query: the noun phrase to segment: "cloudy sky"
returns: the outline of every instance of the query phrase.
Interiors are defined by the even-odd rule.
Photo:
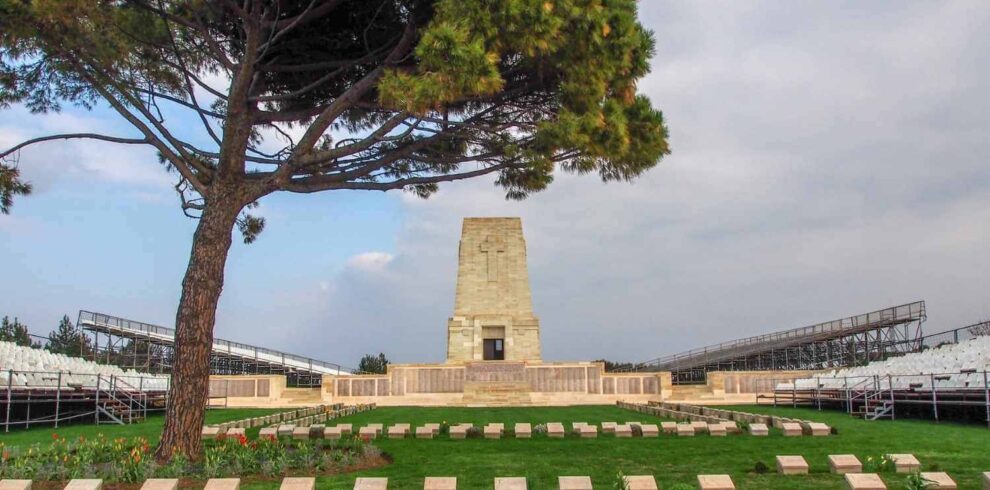
[[[559,176],[551,189],[522,203],[505,201],[489,180],[452,184],[426,202],[403,194],[336,193],[313,196],[274,195],[261,203],[269,227],[255,244],[233,246],[216,328],[217,336],[354,365],[363,353],[382,351],[399,363],[443,360],[446,320],[452,310],[460,220],[466,216],[522,216],[527,240],[534,306],[541,319],[544,358],[555,360],[605,358],[636,361],[735,338],[806,325],[922,299],[928,303],[928,333],[990,319],[990,35],[990,3],[983,1],[921,2],[668,2],[641,0],[641,20],[655,32],[658,48],[651,74],[639,85],[669,120],[673,154],[637,182],[603,184],[594,177]],[[54,144],[22,152],[20,168],[37,189],[0,220],[0,315],[18,316],[40,335],[54,328],[60,315],[86,309],[172,326],[194,223],[181,215],[167,176],[148,150],[79,142]],[[94,130],[127,135],[129,130],[105,111],[71,111],[41,118],[15,108],[0,113],[0,146],[53,131]]]

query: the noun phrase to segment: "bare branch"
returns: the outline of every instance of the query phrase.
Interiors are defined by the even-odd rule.
[[[122,144],[150,144],[151,142],[146,138],[141,139],[116,137],[103,135],[94,133],[68,133],[66,134],[59,134],[40,137],[25,141],[16,145],[0,154],[0,159],[4,158],[13,153],[21,149],[34,144],[55,140],[84,139],[88,139],[105,141]]]

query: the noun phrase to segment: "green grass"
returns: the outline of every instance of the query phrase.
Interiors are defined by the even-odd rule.
[[[387,476],[390,490],[421,489],[424,476],[456,476],[461,489],[490,489],[495,476],[527,476],[530,489],[556,489],[558,476],[589,475],[598,489],[610,488],[616,472],[655,475],[661,489],[679,482],[694,484],[697,473],[730,473],[739,489],[844,489],[843,478],[829,473],[827,454],[853,453],[862,459],[890,452],[914,453],[927,471],[934,465],[953,476],[961,489],[980,489],[981,472],[990,470],[990,431],[983,427],[907,420],[866,422],[838,412],[766,407],[737,407],[749,412],[777,414],[825,422],[839,429],[838,436],[785,438],[775,431],[765,438],[740,435],[718,438],[702,435],[687,439],[666,435],[653,439],[619,439],[607,434],[595,439],[552,439],[540,434],[529,440],[452,440],[444,436],[434,440],[379,440],[375,443],[395,459],[389,467],[343,475],[319,477],[318,489],[351,489],[356,476]],[[656,418],[608,405],[550,408],[425,408],[403,407],[381,408],[338,420],[359,425],[376,422],[387,424],[406,422],[415,426],[431,422],[470,422],[479,426],[488,422],[503,422],[510,431],[514,422],[563,422],[570,429],[569,422],[635,421],[656,422]],[[810,464],[812,474],[799,476],[757,475],[751,471],[758,460],[773,468],[775,455],[803,455]],[[80,427],[58,431],[71,436],[70,430],[153,436],[161,425],[160,417],[132,427]],[[52,433],[50,429],[0,436],[0,440],[18,437],[22,442],[43,441]],[[247,410],[210,411],[211,422],[251,416]],[[272,490],[278,487],[275,482],[253,482],[241,486],[246,490]],[[903,488],[904,475],[883,475],[890,489]]]
[[[73,424],[54,429],[49,426],[43,427],[33,427],[27,430],[21,429],[13,429],[8,433],[0,433],[0,441],[11,447],[31,445],[37,443],[41,444],[50,442],[52,433],[56,433],[60,436],[71,438],[82,436],[89,438],[101,433],[109,437],[122,437],[127,438],[144,437],[152,443],[157,443],[164,423],[164,415],[160,413],[149,414],[147,419],[141,422],[128,425],[113,425]],[[236,409],[220,409],[208,410],[206,416],[206,423],[212,424],[277,413],[287,409],[272,409],[238,408]]]

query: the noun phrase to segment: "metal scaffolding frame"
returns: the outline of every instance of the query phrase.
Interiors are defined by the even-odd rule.
[[[922,349],[922,324],[927,318],[924,300],[809,326],[735,340],[695,349],[639,363],[629,370],[638,371],[671,371],[674,384],[704,383],[708,371],[775,370],[793,370],[822,369],[858,365]]]
[[[77,325],[92,337],[92,351],[89,356],[90,360],[141,370],[145,372],[167,374],[171,373],[174,357],[174,329],[163,327],[104,314],[80,310]],[[219,375],[242,374],[273,374],[286,375],[288,386],[320,386],[323,374],[339,374],[353,371],[340,365],[274,350],[215,338],[210,357],[210,373]]]

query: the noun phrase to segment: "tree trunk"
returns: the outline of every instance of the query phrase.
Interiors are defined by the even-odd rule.
[[[213,189],[213,199],[208,199],[194,235],[190,259],[182,284],[182,290],[176,318],[175,353],[163,432],[156,454],[158,462],[166,462],[179,453],[191,461],[198,461],[201,456],[201,429],[204,421],[210,372],[209,359],[212,347],[215,315],[223,284],[225,263],[232,239],[232,230],[243,204],[235,197],[236,193]]]

